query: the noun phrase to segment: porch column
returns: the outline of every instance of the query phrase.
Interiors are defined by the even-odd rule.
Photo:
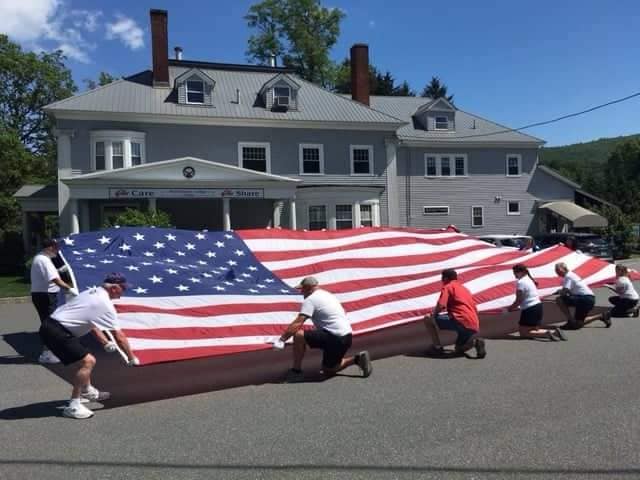
[[[75,234],[80,232],[79,218],[78,207],[78,200],[74,199],[69,199],[68,203],[70,222],[70,233]]]
[[[69,199],[71,195],[70,188],[60,179],[72,177],[71,158],[71,140],[74,135],[74,130],[62,129],[55,129],[54,133],[57,139],[58,196],[58,212],[60,224],[60,232],[62,236],[72,232],[71,223],[72,223],[69,203]]]
[[[230,207],[230,199],[228,198],[223,198],[223,230],[227,231],[231,230]]]
[[[397,139],[385,139],[386,155],[386,188],[388,217],[388,226],[398,226],[400,216],[398,179],[397,178],[397,158],[398,154],[397,147]]]
[[[149,198],[148,201],[148,210],[151,212],[156,212],[157,206],[157,199],[155,198]]]
[[[296,224],[296,208],[295,199],[290,199],[289,201],[290,213],[290,227],[293,231],[297,229]]]
[[[361,226],[361,218],[360,203],[361,202],[357,201],[354,203],[353,222],[353,228],[360,228]]]
[[[23,210],[22,213],[22,230],[23,246],[25,254],[31,254],[31,233],[30,228],[29,213]]]
[[[277,228],[281,226],[281,214],[282,210],[284,207],[284,202],[281,200],[275,200],[273,203],[273,217],[272,224],[274,228]]]
[[[381,226],[380,221],[380,206],[378,202],[377,202],[372,205],[372,222],[373,226]]]

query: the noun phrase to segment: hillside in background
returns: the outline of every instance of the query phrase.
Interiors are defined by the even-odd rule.
[[[540,155],[541,163],[552,168],[568,178],[580,184],[587,190],[595,194],[602,193],[603,186],[601,182],[608,157],[615,147],[626,141],[634,139],[640,139],[640,134],[608,138],[602,138],[594,141],[557,147],[542,148]]]
[[[633,139],[640,139],[640,133],[635,135],[623,136],[608,138],[602,138],[591,142],[579,143],[564,146],[556,147],[543,148],[541,152],[541,159],[542,163],[553,168],[553,164],[560,165],[564,163],[574,163],[578,162],[593,163],[604,163],[613,149],[619,144],[625,141]]]

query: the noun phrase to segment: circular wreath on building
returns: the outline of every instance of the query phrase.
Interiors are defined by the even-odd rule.
[[[196,172],[194,168],[190,166],[187,166],[183,168],[182,172],[184,177],[189,179],[194,177]]]

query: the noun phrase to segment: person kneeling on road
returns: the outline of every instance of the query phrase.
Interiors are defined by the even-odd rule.
[[[300,311],[295,320],[290,324],[282,335],[274,344],[274,349],[282,349],[286,341],[293,336],[293,366],[287,374],[287,382],[303,381],[302,363],[307,345],[311,348],[323,349],[322,372],[325,376],[333,376],[339,371],[355,364],[361,369],[363,377],[369,377],[372,371],[370,356],[367,351],[363,351],[352,357],[343,357],[352,345],[352,330],[343,307],[335,296],[329,292],[319,288],[318,280],[313,277],[305,277],[296,288],[301,290],[304,298]],[[305,331],[302,327],[306,319],[311,319],[315,328]]]
[[[611,316],[616,317],[639,316],[638,301],[640,297],[634,287],[628,275],[628,267],[619,264],[615,266],[616,277],[616,281],[615,285],[605,285],[617,295],[609,297],[609,302],[614,306],[611,310]]]
[[[452,269],[447,269],[442,272],[442,288],[440,296],[432,314],[427,314],[423,319],[428,332],[434,342],[432,347],[427,351],[428,355],[442,356],[444,352],[440,338],[439,330],[451,330],[456,332],[455,353],[460,356],[472,348],[476,349],[477,358],[484,358],[487,354],[484,340],[478,337],[479,327],[479,319],[476,306],[471,294],[457,279],[457,272]],[[445,309],[447,313],[442,313]]]
[[[563,261],[555,264],[555,271],[558,276],[562,278],[562,288],[557,292],[559,295],[555,302],[568,321],[559,328],[566,330],[577,330],[594,321],[599,320],[603,321],[608,329],[611,325],[611,314],[608,310],[602,314],[588,315],[595,306],[595,296],[593,292],[587,285],[582,278],[575,273],[570,271],[567,265]],[[575,307],[575,312],[572,317],[569,307]]]
[[[516,278],[516,297],[511,305],[507,309],[507,311],[515,311],[520,310],[519,331],[520,337],[533,339],[536,338],[541,338],[553,341],[560,340],[567,340],[566,334],[561,330],[555,327],[551,328],[541,328],[543,317],[543,305],[540,299],[537,288],[538,284],[531,275],[527,267],[523,264],[517,264],[512,267],[513,273]]]
[[[110,397],[109,392],[101,392],[91,385],[91,373],[96,362],[95,358],[78,339],[91,331],[107,352],[115,352],[119,345],[128,357],[128,366],[138,365],[139,361],[132,352],[127,338],[119,328],[116,310],[111,300],[118,299],[127,288],[125,276],[114,272],[106,277],[102,286],[86,290],[70,301],[55,310],[49,317],[44,320],[40,328],[40,334],[45,345],[66,365],[73,365],[76,370],[74,378],[71,399],[68,406],[64,408],[63,415],[70,418],[83,419],[93,416],[93,411],[83,405],[82,401],[103,401]],[[107,338],[102,331],[112,331],[117,344]]]

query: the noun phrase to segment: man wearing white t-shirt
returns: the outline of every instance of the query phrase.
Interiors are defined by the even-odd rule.
[[[56,241],[51,239],[45,239],[43,242],[43,249],[33,258],[30,271],[31,285],[31,294],[32,302],[37,311],[41,323],[57,308],[57,296],[61,288],[67,291],[73,295],[76,296],[78,291],[62,280],[59,272],[53,264],[53,258],[57,256],[58,252],[58,246]],[[59,359],[45,348],[39,357],[39,363],[59,363]]]
[[[559,328],[566,330],[576,330],[582,328],[583,326],[596,320],[602,320],[608,328],[611,325],[610,312],[605,312],[602,314],[588,315],[595,306],[595,296],[592,290],[587,286],[586,282],[576,274],[570,271],[565,263],[561,262],[555,265],[555,271],[558,276],[562,278],[562,288],[557,292],[560,294],[556,300],[556,303],[568,321]],[[575,313],[572,317],[569,307],[575,307]]]
[[[117,313],[111,300],[119,298],[127,288],[126,279],[122,274],[113,273],[106,277],[102,286],[86,290],[70,301],[55,310],[41,325],[40,334],[46,346],[66,365],[74,365],[76,369],[70,403],[63,411],[63,415],[71,418],[84,419],[93,416],[93,412],[82,404],[82,401],[101,401],[110,398],[109,392],[101,392],[91,385],[90,378],[96,359],[78,339],[91,331],[107,352],[115,352],[119,346],[127,355],[129,365],[140,364],[131,349],[126,336],[119,328]],[[117,344],[107,338],[104,331],[112,331]]]
[[[293,336],[293,368],[287,373],[287,382],[303,381],[302,364],[307,345],[311,348],[323,349],[322,371],[325,375],[330,376],[347,367],[355,364],[361,369],[363,377],[368,377],[372,370],[370,356],[367,351],[363,351],[352,357],[344,357],[352,343],[352,330],[343,307],[335,296],[329,292],[319,288],[317,279],[313,277],[305,277],[296,288],[300,289],[304,298],[300,311],[296,318],[287,328],[280,338],[274,344],[274,348],[279,349],[283,348],[286,341]],[[306,319],[311,319],[315,328],[305,331],[302,327]]]

